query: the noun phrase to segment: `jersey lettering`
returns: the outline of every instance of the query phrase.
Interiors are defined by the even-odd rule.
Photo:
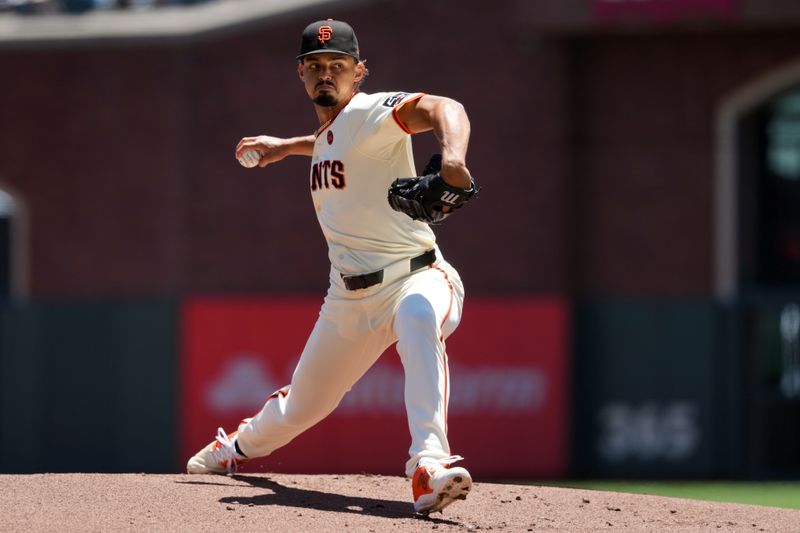
[[[323,175],[325,188],[330,188],[328,177],[331,164],[331,160],[326,160],[321,163],[320,173]]]
[[[390,96],[383,102],[383,106],[392,108],[398,105],[409,93],[402,92],[396,93]]]
[[[345,185],[344,166],[341,161],[336,160],[332,162],[331,171],[331,175],[332,177],[331,182],[333,186],[338,189],[342,189]]]
[[[315,191],[322,188],[322,183],[318,164],[312,165],[311,186],[311,191]]]
[[[325,160],[312,165],[310,185],[312,192],[324,188],[328,189],[332,187],[336,189],[342,189],[346,186],[344,163],[338,160]]]

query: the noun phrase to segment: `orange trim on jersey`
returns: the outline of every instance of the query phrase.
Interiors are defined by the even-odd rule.
[[[443,274],[450,290],[450,300],[447,311],[440,325],[440,342],[444,343],[444,336],[443,327],[451,312],[454,298],[454,289],[447,273],[439,267],[431,267],[434,268]],[[443,351],[443,366],[445,374],[444,377],[444,427],[445,435],[447,432],[447,411],[448,403],[447,399],[448,391],[449,371],[446,351]]]
[[[343,106],[326,122],[315,132],[315,138],[318,138],[320,134],[321,134],[328,128],[332,125],[334,121],[338,116],[347,106],[355,95],[358,94],[358,91],[355,91]]]
[[[410,134],[414,134],[414,132],[407,127],[397,115],[397,111],[406,104],[413,101],[418,99],[426,95],[426,93],[419,93],[395,106],[392,110],[392,116],[395,121],[398,125],[405,133]]]

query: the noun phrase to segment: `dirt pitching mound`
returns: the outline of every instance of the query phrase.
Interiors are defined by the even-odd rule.
[[[800,511],[775,508],[715,503],[640,495],[520,485],[476,483],[469,497],[430,517],[415,516],[410,501],[410,484],[405,478],[362,475],[323,475],[241,474],[233,477],[135,474],[38,474],[30,475],[0,475],[0,531],[39,532],[143,531],[232,532],[244,531],[319,532],[489,531],[606,532],[613,531],[640,532],[800,532]]]

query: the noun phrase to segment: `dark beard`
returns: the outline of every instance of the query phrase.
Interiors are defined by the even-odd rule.
[[[330,92],[322,92],[317,96],[312,99],[315,104],[322,107],[332,107],[336,106],[338,102],[334,93]]]

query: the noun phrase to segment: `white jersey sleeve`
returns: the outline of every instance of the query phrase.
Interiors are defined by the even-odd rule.
[[[422,97],[425,93],[395,92],[373,93],[368,98],[360,99],[350,115],[350,124],[352,137],[359,140],[358,147],[368,155],[382,159],[390,159],[397,143],[412,133],[398,116],[397,111],[404,105]]]

